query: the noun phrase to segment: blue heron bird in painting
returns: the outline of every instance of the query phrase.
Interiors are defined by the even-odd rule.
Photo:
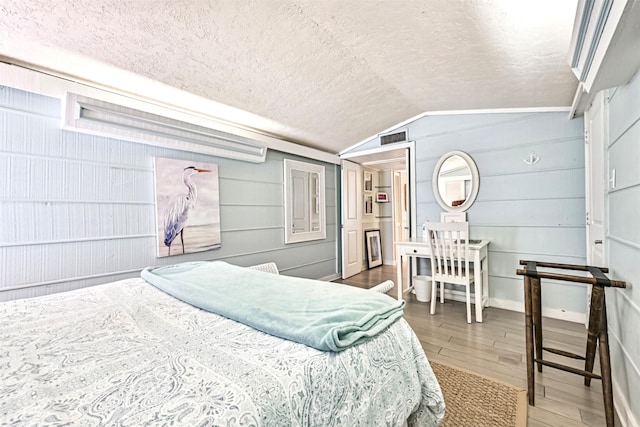
[[[211,172],[210,170],[206,169],[197,168],[193,166],[189,166],[183,169],[182,179],[188,190],[187,194],[179,193],[172,196],[165,212],[164,233],[164,243],[169,249],[169,257],[171,254],[171,245],[179,233],[182,245],[182,253],[185,254],[184,245],[183,232],[191,211],[194,207],[197,199],[197,189],[195,183],[191,180],[191,176],[198,173]]]

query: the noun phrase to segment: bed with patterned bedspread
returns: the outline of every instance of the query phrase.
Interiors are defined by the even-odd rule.
[[[440,388],[416,336],[405,320],[401,319],[373,338],[340,352],[323,351],[264,333],[243,324],[179,301],[141,279],[129,279],[86,289],[0,304],[0,425],[109,425],[132,426],[155,425],[218,426],[390,426],[437,426],[444,414],[444,402]]]

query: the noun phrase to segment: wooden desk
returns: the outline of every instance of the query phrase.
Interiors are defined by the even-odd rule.
[[[482,308],[488,305],[489,293],[488,270],[488,246],[490,241],[486,240],[482,240],[478,242],[471,242],[469,246],[472,258],[470,261],[474,263],[474,291],[476,322],[482,322]],[[420,238],[413,238],[409,240],[394,242],[396,254],[396,259],[398,263],[397,270],[398,300],[402,300],[404,292],[410,291],[413,287],[409,276],[407,279],[407,287],[404,289],[403,274],[403,262],[406,258],[413,259],[413,271],[415,271],[415,258],[431,258],[429,243]],[[479,288],[482,292],[476,292]],[[434,298],[437,296],[433,295],[430,297]]]

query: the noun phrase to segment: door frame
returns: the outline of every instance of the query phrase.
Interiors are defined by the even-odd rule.
[[[607,267],[609,263],[606,237],[608,233],[608,208],[604,194],[609,190],[609,174],[607,166],[608,128],[608,108],[607,99],[604,92],[600,91],[595,97],[589,108],[584,112],[585,164],[585,207],[586,215],[585,222],[586,264],[601,267]],[[588,326],[592,289],[592,285],[586,285],[587,295],[586,307],[585,326]],[[596,210],[600,211],[602,218],[597,218],[595,214]],[[601,181],[595,184],[595,178]]]
[[[385,160],[385,153],[401,149],[405,149],[405,166],[407,173],[407,181],[409,196],[408,200],[409,204],[408,215],[409,213],[409,228],[408,232],[409,238],[415,236],[417,232],[416,215],[416,204],[417,198],[416,194],[415,147],[415,141],[409,141],[402,143],[390,144],[386,146],[381,146],[371,149],[345,153],[340,156],[340,160],[346,160],[363,165],[358,159],[364,156],[371,158],[377,157],[381,160]],[[344,265],[344,255],[341,244],[339,248],[340,253],[339,257],[341,266]],[[344,190],[344,183],[341,181],[341,194]],[[341,206],[340,218],[342,218],[344,207]],[[341,223],[340,230],[345,225]],[[364,237],[359,241],[364,242]],[[359,197],[362,198],[362,193]]]
[[[608,173],[606,165],[606,152],[608,145],[608,112],[606,98],[602,91],[597,94],[588,110],[584,114],[585,142],[585,186],[586,222],[586,256],[587,264],[607,268],[608,262],[606,247],[607,223],[608,214],[605,201],[605,194],[608,190]],[[593,183],[594,178],[600,178],[600,192],[595,191]],[[596,208],[601,211],[602,218],[596,218],[594,212]],[[595,133],[592,125],[596,121],[600,132]],[[594,259],[594,255],[599,253],[601,261]],[[599,170],[594,172],[595,167]],[[592,228],[592,226],[601,228]]]
[[[363,245],[362,214],[363,199],[362,194],[362,168],[360,164],[344,159],[341,162],[341,187],[340,202],[341,210],[340,214],[341,222],[340,231],[341,243],[338,247],[341,255],[337,258],[340,260],[340,272],[343,280],[361,272],[364,255]],[[353,193],[349,190],[353,187]]]
[[[393,233],[394,241],[399,240],[403,240],[409,237],[409,206],[408,175],[407,169],[394,169],[391,171],[392,179],[392,191],[393,195],[392,199],[393,205],[392,213]],[[393,257],[394,265],[397,261],[394,252]],[[406,229],[405,233],[402,232]]]

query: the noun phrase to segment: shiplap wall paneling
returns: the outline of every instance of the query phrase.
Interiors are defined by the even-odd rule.
[[[636,75],[628,85],[608,91],[608,122],[607,175],[610,179],[615,169],[615,188],[609,183],[606,198],[608,221],[606,240],[607,259],[612,277],[627,282],[627,289],[610,289],[606,291],[608,321],[612,364],[612,372],[616,405],[626,426],[640,425],[640,368],[640,334],[637,329],[640,324],[640,158],[640,75]]]
[[[452,150],[461,150],[471,155],[478,167],[480,175],[480,188],[477,200],[467,212],[472,238],[490,240],[490,297],[494,305],[516,310],[523,310],[522,277],[515,275],[519,259],[532,259],[559,262],[585,263],[584,137],[582,118],[569,121],[565,112],[541,113],[460,114],[425,116],[409,124],[409,134],[416,143],[416,168],[417,222],[419,226],[426,221],[439,221],[442,210],[435,200],[432,190],[432,177],[436,163],[441,156]],[[554,315],[576,321],[581,321],[586,312],[586,289],[581,286],[553,286],[545,290],[545,301]],[[542,160],[532,166],[523,162],[532,151]],[[375,148],[379,143],[375,138],[358,147],[355,151]]]
[[[471,229],[471,238],[490,239],[490,297],[494,306],[522,310],[522,279],[515,274],[520,259],[533,259],[557,262],[585,262],[584,238],[576,239],[576,234],[584,236],[584,159],[581,120],[569,121],[562,113],[515,113],[493,115],[434,117],[419,127],[429,129],[429,134],[417,139],[418,185],[426,191],[419,193],[418,223],[428,220],[437,222],[441,209],[432,197],[431,184],[434,166],[440,156],[451,150],[461,150],[471,154],[480,172],[480,189],[477,200],[467,213]],[[547,310],[555,310],[556,315],[572,320],[581,320],[579,315],[586,313],[586,291],[584,287],[546,286],[544,295]],[[523,162],[531,151],[542,159],[532,166]],[[528,235],[526,239],[512,239],[522,234]]]
[[[68,290],[138,275],[141,269],[150,265],[164,265],[187,261],[220,259],[242,266],[275,260],[283,274],[314,278],[337,277],[337,166],[270,150],[264,164],[253,164],[60,130],[60,100],[0,86],[0,167],[3,183],[0,190],[0,299],[10,299]],[[167,258],[156,258],[153,157],[218,163],[219,170],[222,249]],[[327,239],[284,246],[284,182],[283,161],[285,157],[322,164],[326,167]]]

